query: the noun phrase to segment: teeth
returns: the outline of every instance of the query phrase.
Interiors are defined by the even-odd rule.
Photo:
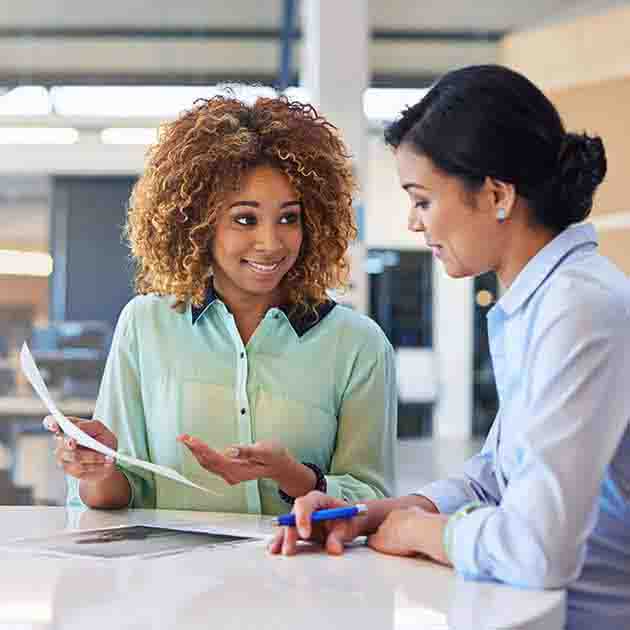
[[[247,261],[250,266],[259,271],[265,272],[269,272],[273,271],[278,267],[279,263],[278,263],[271,265],[264,265],[250,261]]]

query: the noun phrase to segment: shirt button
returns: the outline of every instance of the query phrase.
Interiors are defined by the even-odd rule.
[[[246,414],[246,409],[244,408],[241,409],[241,413],[242,415]]]
[[[241,351],[240,356],[241,359],[244,358],[245,354],[242,352]]]

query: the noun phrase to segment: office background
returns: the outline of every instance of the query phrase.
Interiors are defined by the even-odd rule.
[[[453,283],[448,280],[418,237],[406,232],[407,199],[398,186],[392,158],[382,141],[382,127],[405,105],[416,101],[436,77],[451,69],[473,63],[501,62],[524,72],[543,88],[558,106],[568,127],[601,134],[609,157],[609,173],[597,197],[593,215],[604,252],[630,273],[630,212],[624,204],[630,153],[626,140],[626,105],[630,100],[630,49],[627,45],[630,2],[539,0],[517,2],[448,0],[442,3],[353,0],[344,3],[285,0],[169,3],[164,0],[102,3],[70,1],[46,2],[0,0],[0,503],[55,503],[62,499],[63,486],[51,461],[49,438],[39,430],[37,407],[24,402],[32,395],[16,370],[16,349],[23,339],[29,340],[54,392],[72,408],[89,413],[117,314],[131,295],[131,265],[120,235],[129,194],[157,125],[225,81],[278,87],[315,103],[342,129],[354,154],[361,186],[356,205],[362,235],[351,253],[354,289],[339,299],[369,314],[384,328],[398,354],[400,407],[401,491],[444,472],[475,449],[491,424],[497,403],[485,332],[485,314],[499,296],[495,279],[490,276]]]

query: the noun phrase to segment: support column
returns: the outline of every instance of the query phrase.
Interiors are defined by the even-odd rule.
[[[455,279],[448,277],[441,264],[437,262],[434,266],[434,340],[438,386],[438,390],[433,422],[433,436],[438,438],[468,439],[472,434],[473,382],[473,296],[474,278]]]
[[[364,268],[365,250],[363,239],[363,228],[367,157],[367,124],[363,108],[363,94],[369,83],[368,53],[369,33],[367,0],[303,0],[302,11],[303,43],[302,47],[301,84],[308,92],[310,100],[340,131],[353,156],[355,171],[360,187],[355,203],[360,232],[358,242],[352,246],[350,253],[352,269],[351,276],[352,290],[340,299],[361,312],[367,312],[367,274]]]

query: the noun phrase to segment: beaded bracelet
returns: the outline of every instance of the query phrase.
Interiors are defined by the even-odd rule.
[[[314,489],[319,491],[325,493],[327,489],[327,482],[323,472],[318,466],[312,463],[302,462],[302,464],[312,470],[316,476],[316,483]],[[287,494],[278,487],[278,493],[282,500],[291,505],[295,502],[295,498]]]

